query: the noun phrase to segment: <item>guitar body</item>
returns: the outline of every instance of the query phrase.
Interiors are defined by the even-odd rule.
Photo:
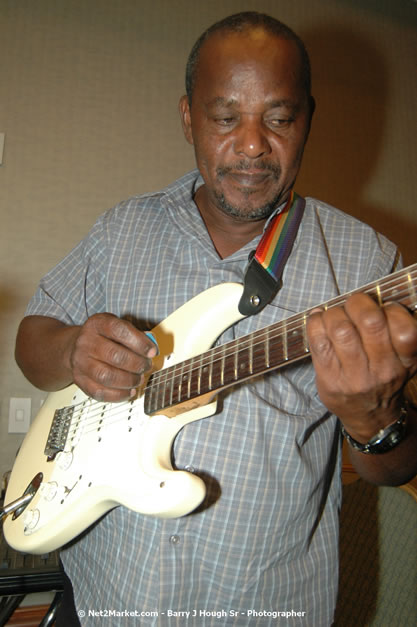
[[[116,506],[123,505],[137,512],[160,517],[180,517],[192,511],[204,500],[205,486],[200,478],[187,472],[174,470],[171,463],[172,444],[179,431],[188,423],[213,414],[217,407],[211,395],[161,414],[149,416],[144,413],[143,390],[139,391],[137,399],[123,403],[99,403],[89,398],[73,384],[64,390],[50,394],[33,422],[16,458],[6,493],[5,504],[11,503],[29,490],[35,493],[29,504],[6,518],[4,525],[4,537],[14,549],[25,552],[41,554],[58,548],[76,537],[104,514]],[[153,371],[158,371],[206,351],[223,331],[243,317],[237,310],[243,286],[231,283],[218,285],[202,293],[177,310],[152,331],[159,348],[159,354],[154,360]],[[64,450],[49,456],[45,451],[56,411],[70,409],[70,424]]]

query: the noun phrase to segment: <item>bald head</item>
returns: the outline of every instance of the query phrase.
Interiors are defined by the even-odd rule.
[[[253,37],[261,36],[265,32],[276,37],[294,42],[300,55],[300,80],[307,96],[311,101],[311,73],[309,57],[302,41],[290,28],[278,20],[268,15],[256,12],[242,12],[230,16],[212,25],[201,35],[194,45],[188,59],[186,69],[186,91],[188,99],[191,106],[194,88],[198,72],[201,49],[210,38],[216,35],[224,36],[228,34],[249,34]]]

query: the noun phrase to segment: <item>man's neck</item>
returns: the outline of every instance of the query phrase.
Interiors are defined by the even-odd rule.
[[[243,247],[258,235],[262,234],[263,232],[266,219],[251,221],[240,220],[223,212],[219,209],[213,208],[205,201],[204,196],[203,186],[197,190],[194,200],[198,208],[214,246],[217,252],[222,259],[228,257]]]

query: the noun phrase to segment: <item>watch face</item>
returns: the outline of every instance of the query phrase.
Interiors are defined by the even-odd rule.
[[[368,442],[364,444],[356,441],[346,432],[342,425],[342,433],[350,445],[356,450],[365,454],[379,454],[387,452],[392,449],[402,441],[406,432],[405,426],[406,422],[407,411],[406,406],[402,408],[400,418],[394,423],[381,430]]]
[[[373,444],[372,439],[369,443],[369,452],[375,454],[387,452],[401,442],[405,434],[405,415],[402,415],[401,418],[391,425],[386,428],[378,439]]]

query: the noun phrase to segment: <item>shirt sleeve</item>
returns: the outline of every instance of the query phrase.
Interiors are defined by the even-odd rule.
[[[39,315],[52,317],[70,325],[84,323],[86,319],[94,313],[105,311],[106,306],[105,287],[107,272],[106,258],[108,257],[104,225],[102,216],[96,223],[87,236],[61,261],[41,279],[38,289],[29,303],[25,315]]]

